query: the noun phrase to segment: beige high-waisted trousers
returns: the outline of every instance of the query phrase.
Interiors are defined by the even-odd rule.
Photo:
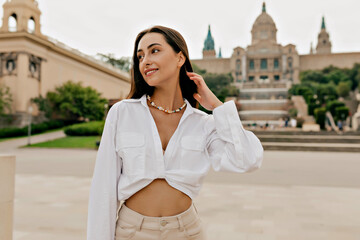
[[[188,209],[178,215],[162,217],[155,217],[145,216],[129,208],[123,203],[119,209],[116,226],[115,239],[120,240],[130,239],[135,240],[185,240],[189,239],[194,240],[205,240],[206,238],[202,223],[194,204],[193,202]]]

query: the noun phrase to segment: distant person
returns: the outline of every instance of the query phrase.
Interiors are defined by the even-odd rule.
[[[296,128],[297,124],[297,120],[294,118],[293,117],[290,121],[291,127]]]
[[[337,126],[339,130],[339,131],[343,132],[343,124],[341,120],[338,120],[337,122]]]
[[[279,121],[279,127],[281,128],[285,126],[285,123],[283,118],[281,118],[277,121]]]
[[[186,44],[182,36],[175,30],[161,26],[155,26],[139,33],[136,38],[134,50],[131,89],[127,99],[118,102],[111,107],[107,116],[97,155],[90,191],[88,213],[87,240],[118,240],[122,239],[143,240],[158,240],[162,239],[175,240],[185,239],[204,240],[206,236],[193,200],[199,193],[203,181],[209,170],[243,173],[257,169],[261,166],[263,158],[263,148],[258,138],[251,132],[244,129],[233,100],[223,103],[208,88],[202,76],[193,72]],[[214,114],[208,114],[197,109],[199,103]],[[224,201],[217,204],[221,205],[226,204],[224,195]]]
[[[287,128],[288,126],[289,120],[290,119],[286,117],[285,120],[285,121],[284,125],[285,123],[284,127]]]

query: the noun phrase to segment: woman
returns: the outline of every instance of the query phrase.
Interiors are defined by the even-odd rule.
[[[186,44],[182,36],[175,30],[161,26],[156,26],[138,33],[135,43],[133,62],[131,89],[128,98],[113,105],[107,116],[97,156],[90,193],[87,236],[87,240],[154,239],[206,239],[202,224],[193,201],[200,191],[203,179],[211,167],[216,171],[245,172],[251,171],[261,166],[263,155],[263,149],[259,140],[253,133],[243,128],[234,101],[223,103],[211,92],[200,75],[193,73]],[[214,113],[209,115],[197,109],[198,103]]]

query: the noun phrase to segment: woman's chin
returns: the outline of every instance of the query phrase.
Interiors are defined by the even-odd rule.
[[[151,80],[147,80],[146,82],[149,86],[154,87],[158,86],[159,84],[159,82]]]

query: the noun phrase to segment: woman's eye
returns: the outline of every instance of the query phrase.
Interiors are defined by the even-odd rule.
[[[137,56],[140,61],[143,57],[143,55],[139,55]]]
[[[159,52],[159,50],[157,49],[153,49],[152,52],[153,53]]]

